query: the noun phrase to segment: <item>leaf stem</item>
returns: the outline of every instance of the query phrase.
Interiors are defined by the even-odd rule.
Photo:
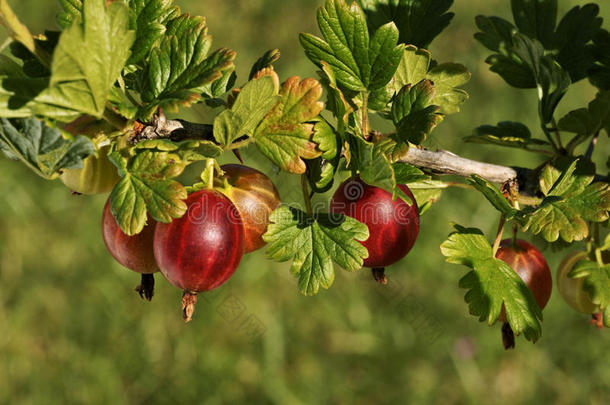
[[[595,249],[595,254],[596,260],[600,267],[604,267],[605,266],[602,255],[602,251],[599,249]]]
[[[369,127],[368,120],[368,92],[363,92],[362,95],[363,103],[362,101],[361,114],[361,119],[362,133],[364,138],[366,139],[369,132],[368,125]]]
[[[51,66],[51,56],[41,46],[37,44],[34,38],[27,27],[16,16],[6,0],[0,0],[0,25],[4,26],[8,32],[9,36],[15,41],[19,42],[29,50],[32,54],[36,56],[43,65],[48,68]]]
[[[530,152],[542,154],[548,156],[554,156],[554,153],[548,150],[541,149],[535,148],[530,148],[526,146],[524,150]]]
[[[535,197],[528,196],[520,194],[518,194],[516,200],[519,204],[527,205],[528,206],[537,206],[541,204],[542,203],[542,199]]]
[[[307,177],[304,173],[301,177],[301,183],[303,196],[306,208],[307,214],[312,215],[313,213],[310,194],[309,195],[308,183],[308,179]]]
[[[501,215],[497,232],[493,247],[493,256],[495,257],[498,250],[501,242],[504,229],[505,221],[506,223],[504,215]]]
[[[114,112],[110,107],[106,107],[103,113],[103,119],[120,131],[125,131],[128,125],[128,120],[124,117]]]
[[[239,149],[248,145],[254,142],[254,138],[250,137],[248,137],[248,138],[231,144],[226,147],[227,150],[234,150]]]
[[[555,137],[559,149],[562,150],[564,149],[561,139],[559,129],[558,131],[558,126],[556,121],[555,118],[552,118],[551,124],[552,122],[552,128],[551,128]]]
[[[559,149],[552,136],[549,130],[546,126],[547,125],[542,124],[541,129],[542,127],[543,132],[545,135],[548,141],[556,153],[559,153]]]
[[[590,160],[591,159],[597,143],[600,132],[601,131],[597,131],[591,140],[589,145],[585,154],[585,157]]]
[[[206,189],[210,191],[213,190],[214,186],[215,164],[216,165],[215,159],[208,159],[206,162],[206,169],[208,172],[208,177],[209,175],[207,182]]]
[[[10,38],[6,38],[6,39],[0,46],[0,52],[3,52],[10,44],[10,43],[14,41],[9,37]]]

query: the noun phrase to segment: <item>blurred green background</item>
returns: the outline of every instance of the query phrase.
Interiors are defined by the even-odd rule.
[[[501,346],[499,325],[488,327],[469,315],[457,282],[467,269],[445,263],[438,247],[450,230],[450,221],[479,228],[492,235],[498,218],[474,191],[450,190],[423,218],[419,241],[406,259],[388,269],[390,285],[384,288],[374,283],[367,269],[350,274],[338,269],[334,287],[311,298],[300,296],[288,266],[265,261],[263,251],[245,257],[232,280],[214,292],[200,297],[193,322],[185,326],[180,317],[180,293],[158,276],[156,296],[151,303],[142,301],[133,291],[139,276],[122,268],[107,254],[100,235],[100,215],[106,197],[73,196],[60,182],[45,182],[18,163],[0,159],[0,404],[240,404],[429,404],[497,403],[610,404],[610,332],[589,326],[587,316],[573,312],[555,291],[545,311],[542,339],[534,345],[518,337],[516,350],[505,352]],[[540,158],[491,146],[464,145],[460,140],[478,125],[518,119],[537,129],[535,92],[511,89],[487,69],[484,60],[488,53],[473,40],[475,14],[509,16],[509,0],[457,0],[453,8],[457,15],[451,26],[430,47],[436,60],[463,62],[474,75],[467,88],[471,97],[460,114],[448,118],[436,131],[426,146],[452,150],[466,156],[502,164],[534,166]],[[316,73],[299,48],[298,32],[316,32],[315,9],[323,1],[289,0],[177,1],[187,13],[206,15],[215,45],[236,49],[239,78],[243,80],[254,60],[267,49],[281,48],[282,58],[276,67],[282,78],[294,75],[309,76]],[[55,27],[54,17],[58,7],[54,1],[24,0],[8,1],[33,32]],[[246,151],[246,161],[269,172],[286,199],[298,201],[293,178],[274,173],[252,150]],[[584,105],[594,97],[594,91],[585,81],[573,87],[560,108],[560,114]],[[204,122],[210,119],[209,112],[197,108],[186,116]],[[545,252],[553,271],[565,253]],[[601,162],[609,153],[607,142],[596,152]],[[560,0],[562,10],[586,2]],[[610,18],[610,4],[601,1],[603,17]]]

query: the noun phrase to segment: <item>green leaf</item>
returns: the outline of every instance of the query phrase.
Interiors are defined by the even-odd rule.
[[[97,117],[102,115],[112,87],[119,76],[129,56],[129,50],[133,41],[134,33],[128,30],[128,8],[118,1],[105,8],[103,0],[92,0],[85,3],[84,7],[85,23],[79,21],[65,30],[60,36],[52,58],[50,78],[28,78],[20,76],[0,77],[2,84],[0,92],[0,115],[7,117],[25,117],[35,115],[40,115],[64,121],[72,120],[83,113]]]
[[[393,164],[393,168],[397,184],[406,184],[418,182],[431,179],[431,177],[427,175],[422,171],[416,167],[407,163],[398,162]]]
[[[321,79],[321,83],[327,94],[327,101],[326,106],[328,110],[332,112],[337,121],[337,128],[340,133],[343,133],[347,122],[349,113],[353,112],[353,107],[352,107],[339,87],[336,80],[335,75],[331,67],[325,62],[321,62],[322,70],[318,73]]]
[[[241,90],[231,109],[224,111],[215,118],[214,125],[214,135],[217,142],[226,147],[230,145],[237,139],[245,135],[252,136],[255,130],[265,116],[278,101],[275,86],[272,78],[268,76],[263,77],[248,82]]]
[[[187,207],[184,201],[187,197],[186,189],[179,183],[170,179],[181,174],[185,166],[178,154],[166,152],[160,152],[148,149],[143,149],[133,157],[129,159],[114,151],[109,157],[118,169],[122,178],[112,191],[110,198],[110,208],[122,231],[128,235],[138,234],[146,224],[148,212],[152,218],[159,222],[168,223],[174,218],[180,218],[185,214]]]
[[[83,0],[59,0],[59,2],[62,7],[63,11],[57,14],[57,19],[58,25],[63,28],[67,28],[76,20],[82,20],[82,16]]]
[[[500,190],[491,183],[480,176],[475,174],[473,174],[468,182],[476,189],[484,195],[485,197],[494,207],[496,209],[503,214],[505,218],[509,220],[515,218],[519,213],[519,211],[512,207]]]
[[[389,160],[385,152],[384,145],[379,143],[374,144],[366,141],[358,136],[353,135],[348,138],[350,159],[349,167],[354,173],[358,171],[362,180],[366,183],[383,189],[389,192],[393,193],[396,187],[396,180],[392,164]]]
[[[501,49],[512,46],[512,37],[516,29],[513,24],[501,18],[493,16],[489,17],[479,15],[475,19],[477,27],[480,31],[473,36],[488,49],[495,52],[500,52]]]
[[[7,118],[26,118],[34,116],[43,116],[65,122],[69,122],[79,117],[82,113],[72,109],[59,106],[55,103],[56,99],[48,89],[48,78],[28,78],[20,71],[21,76],[0,76],[0,116]]]
[[[211,158],[216,158],[222,154],[223,149],[211,141],[199,140],[188,140],[177,142],[172,141],[168,139],[156,139],[152,140],[144,140],[135,145],[135,150],[147,149],[162,152],[172,152],[180,157],[180,162],[186,164],[198,161],[202,161]]]
[[[610,33],[604,29],[599,29],[596,33],[593,39],[593,47],[592,49],[595,62],[594,66],[588,72],[589,79],[592,84],[602,90],[610,90]]]
[[[211,37],[207,33],[207,26],[203,17],[194,17],[184,14],[168,22],[164,37],[158,46],[152,49],[142,82],[143,86],[141,92],[142,100],[147,104],[145,109],[141,114],[147,117],[159,106],[174,112],[180,106],[189,106],[200,98],[205,86],[219,79],[223,78],[224,72],[234,70],[235,51],[222,48],[207,56],[211,45]]]
[[[397,45],[399,33],[396,27],[393,23],[386,24],[379,28],[370,39],[365,14],[356,2],[349,6],[343,0],[327,0],[325,6],[318,9],[318,24],[324,40],[310,34],[300,34],[300,41],[309,59],[318,66],[322,68],[322,62],[326,62],[333,70],[337,81],[341,86],[353,91],[372,91],[382,88],[390,81],[396,70],[404,49],[403,45]]]
[[[13,56],[19,59],[23,62],[23,73],[30,77],[47,77],[51,75],[50,67],[41,61],[38,56],[31,52],[20,42],[13,41],[9,46],[10,51]],[[53,54],[58,42],[61,32],[55,31],[50,31],[46,30],[44,34],[37,37],[34,41],[37,48],[45,52],[49,55]],[[21,73],[10,73],[7,75],[21,75]]]
[[[394,80],[392,84],[395,92],[399,92],[404,86],[409,84],[414,85],[427,78],[431,60],[431,56],[430,52],[424,49],[419,49],[412,45],[407,45],[405,49],[397,70],[394,76]]]
[[[324,108],[324,103],[319,100],[323,92],[321,84],[316,80],[311,78],[300,81],[300,78],[295,76],[288,79],[282,86],[280,93],[280,99],[256,129],[253,136],[258,149],[281,169],[292,173],[301,174],[305,173],[306,167],[303,159],[313,159],[321,155],[324,151],[319,149],[317,144],[312,139],[315,133],[315,124],[310,122],[319,115]]]
[[[441,113],[447,115],[456,113],[460,111],[459,106],[465,102],[469,97],[467,91],[457,88],[467,83],[472,76],[464,65],[453,63],[446,63],[437,66],[428,72],[427,79],[433,81],[436,94],[433,100],[434,104],[439,106]]]
[[[567,242],[578,241],[583,239],[590,233],[586,221],[603,222],[609,218],[610,202],[610,189],[607,183],[591,183],[593,176],[587,173],[581,173],[577,168],[578,161],[574,161],[558,178],[552,169],[545,169],[541,178],[541,187],[542,191],[548,190],[546,197],[539,206],[527,213],[524,231],[530,231],[535,234],[539,234],[549,242],[554,242],[560,237]],[[553,186],[549,188],[550,181],[556,178]]]
[[[520,88],[530,88],[537,87],[539,91],[540,116],[544,123],[550,122],[556,107],[563,97],[571,82],[569,74],[549,55],[545,55],[545,51],[541,43],[518,33],[513,35],[511,46],[501,49],[501,53],[490,56],[486,61],[492,67],[489,69],[497,73],[512,86]]]
[[[497,124],[497,126],[487,125],[481,126],[475,129],[474,134],[463,139],[467,142],[486,144],[491,144],[528,150],[531,146],[548,145],[548,141],[532,138],[530,130],[524,124],[516,122],[505,121]]]
[[[573,133],[578,135],[571,140],[567,148],[571,151],[580,144],[587,141],[591,137],[603,129],[610,133],[610,92],[602,91],[596,95],[596,98],[589,104],[588,108],[583,108],[572,111],[559,120],[558,127],[561,131]]]
[[[19,159],[40,176],[47,179],[53,179],[58,177],[62,169],[75,169],[83,167],[83,159],[96,153],[95,145],[86,136],[78,136],[73,139],[65,139],[58,129],[49,127],[41,121],[33,118],[10,120],[0,117],[0,148],[10,159]]]
[[[335,130],[323,117],[319,116],[319,117],[311,121],[314,125],[313,140],[318,146],[318,148],[322,153],[321,158],[328,160],[335,158],[339,152],[338,147],[339,149],[340,140]]]
[[[338,156],[331,160],[325,160],[321,158],[318,158],[306,161],[308,178],[313,191],[317,193],[324,193],[331,189],[334,183],[334,177],[338,169],[338,165],[340,160],[340,156]]]
[[[599,266],[601,265],[596,262],[588,260],[580,260],[568,274],[568,276],[576,279],[583,278],[583,287],[590,297],[592,302],[602,308],[607,308],[610,304],[610,265]]]
[[[115,2],[105,7],[103,0],[88,0],[83,5],[84,19],[83,23],[74,23],[61,34],[53,56],[52,73],[49,84],[51,94],[55,99],[55,104],[101,118],[111,88],[119,76],[130,54],[130,47],[134,40],[134,32],[129,30],[129,10],[122,2]]]
[[[431,59],[431,55],[428,51],[417,48],[413,46],[407,46],[404,52],[399,65],[393,79],[391,86],[394,91],[398,92],[405,86],[409,84],[413,86],[424,80],[432,82],[434,89],[434,96],[430,104],[433,104],[440,107],[440,113],[446,115],[454,114],[460,111],[459,106],[468,99],[468,95],[464,90],[459,88],[470,80],[471,75],[465,66],[454,63],[445,63],[434,67],[430,70]]]
[[[456,230],[441,246],[441,251],[449,263],[461,264],[473,269],[460,280],[460,287],[468,290],[465,299],[469,306],[470,313],[491,325],[497,320],[504,305],[507,319],[516,335],[523,333],[528,340],[537,341],[541,335],[541,328],[542,312],[529,289],[514,270],[506,263],[494,257],[491,246],[481,231],[477,229],[467,229],[456,225]]]
[[[425,48],[451,23],[454,13],[448,12],[454,0],[359,0],[366,14],[370,27],[374,30],[389,22],[395,23],[400,33],[399,42]]]
[[[439,111],[439,107],[435,105],[431,105],[435,97],[435,88],[432,82],[428,80],[423,80],[413,87],[406,85],[395,97],[392,107],[392,118],[397,130],[397,138],[403,142],[407,143],[409,142],[418,145],[422,143],[443,118]]]
[[[440,181],[428,179],[429,180],[421,180],[410,182],[406,184],[413,194],[418,204],[419,212],[420,216],[425,214],[432,206],[441,199],[443,190],[450,186],[446,183]]]
[[[548,49],[552,49],[557,18],[557,0],[511,0],[512,12],[517,27],[519,31],[531,38],[537,39]]]
[[[11,8],[6,0],[0,0],[0,24],[5,27],[9,36],[14,40],[20,43],[32,53],[38,56],[41,60],[46,61],[48,55],[44,54],[37,46],[34,38],[27,27],[20,21]]]
[[[294,208],[282,207],[274,211],[270,217],[271,224],[263,238],[269,245],[266,252],[268,258],[280,262],[292,260],[291,273],[299,278],[298,284],[301,293],[309,296],[317,294],[320,287],[327,289],[331,286],[334,280],[333,262],[350,272],[361,268],[364,260],[368,255],[366,248],[358,242],[368,239],[369,235],[367,227],[354,219],[343,215],[335,214],[319,214],[314,217]]]
[[[515,40],[516,28],[509,22],[497,17],[493,17],[477,16],[476,21],[477,26],[481,31],[475,34],[475,38],[489,49],[496,53],[486,59],[486,63],[490,65],[490,70],[498,74],[510,85],[517,88],[536,88],[536,78],[532,70],[515,51]],[[536,60],[540,59],[544,51],[541,44],[536,41],[532,41],[532,50]]]
[[[576,82],[586,77],[593,66],[595,61],[594,51],[594,47],[591,43],[595,35],[601,27],[603,20],[599,15],[599,6],[595,4],[587,4],[581,7],[577,5],[569,11],[562,19],[558,25],[555,34],[553,47],[559,50],[555,60],[570,74],[572,82]]]
[[[132,53],[127,64],[137,64],[147,57],[152,49],[159,44],[166,31],[165,25],[168,21],[172,20],[180,15],[180,10],[178,6],[172,5],[172,0],[128,0],[128,4],[130,9],[130,26],[136,33],[135,40],[131,49]]]
[[[280,59],[280,52],[277,48],[266,52],[255,62],[251,69],[249,76],[249,80],[253,80],[258,72],[266,68],[272,67],[275,62]]]
[[[560,65],[551,58],[547,56],[541,60],[540,69],[537,80],[542,91],[542,97],[540,100],[540,109],[539,113],[541,118],[544,123],[548,123],[552,121],[555,110],[557,106],[567,91],[568,87],[572,84],[570,77],[567,71],[563,69]]]

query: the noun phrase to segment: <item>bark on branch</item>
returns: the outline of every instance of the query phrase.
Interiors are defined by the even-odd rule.
[[[532,170],[516,167],[504,166],[467,159],[451,152],[442,150],[434,151],[412,147],[399,161],[411,164],[422,169],[426,169],[436,174],[443,175],[454,175],[466,177],[476,174],[491,182],[497,183],[516,182],[519,186],[519,191],[527,193],[535,191],[537,181]],[[163,114],[155,115],[151,124],[139,124],[139,128],[135,128],[135,134],[132,138],[133,143],[149,139],[167,138],[176,141],[188,139],[194,139],[214,141],[213,126],[208,124],[199,124],[181,120],[167,120]],[[608,181],[605,177],[597,176],[596,181]]]
[[[451,152],[442,150],[436,151],[414,148],[412,147],[399,161],[419,167],[428,169],[437,174],[448,174],[466,177],[470,177],[473,174],[477,174],[490,182],[501,183],[517,179],[526,169],[508,167],[466,159]]]

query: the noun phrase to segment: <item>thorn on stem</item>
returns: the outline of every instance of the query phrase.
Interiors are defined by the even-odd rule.
[[[242,164],[244,164],[244,161],[239,150],[235,149],[233,151],[234,154],[240,162]]]

